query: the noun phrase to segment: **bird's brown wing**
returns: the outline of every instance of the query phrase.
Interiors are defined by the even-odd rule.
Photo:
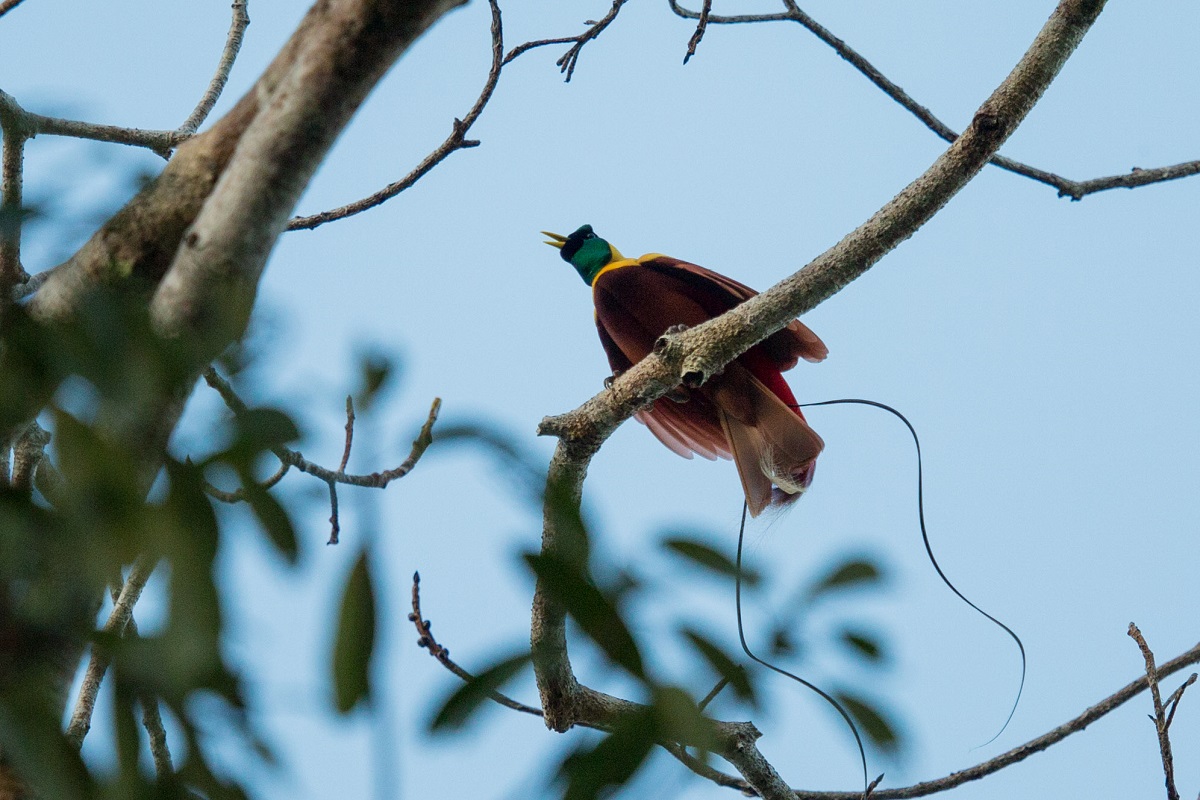
[[[642,267],[676,276],[688,287],[688,292],[713,318],[757,294],[755,290],[731,278],[697,265],[665,256],[656,257],[640,261]],[[812,362],[823,361],[829,350],[817,335],[798,320],[794,320],[786,327],[764,340],[758,347],[783,371],[791,369],[801,359]]]
[[[711,314],[693,299],[689,286],[677,273],[669,274],[644,269],[636,264],[604,272],[596,281],[593,288],[597,325],[602,342],[614,371],[623,371],[650,353],[658,337],[674,324],[696,325],[710,318]],[[690,457],[694,453],[709,459],[731,455],[715,406],[704,395],[694,394],[687,403],[678,403],[663,397],[637,416],[666,447],[685,457]]]

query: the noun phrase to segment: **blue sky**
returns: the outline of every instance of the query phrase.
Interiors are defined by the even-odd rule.
[[[804,318],[831,348],[828,362],[789,373],[801,401],[864,396],[902,409],[923,436],[930,536],[944,568],[966,594],[1020,633],[1030,656],[1025,695],[1008,730],[981,750],[1008,712],[1019,666],[1010,640],[953,598],[926,563],[915,520],[914,457],[904,428],[879,412],[841,406],[809,416],[827,443],[811,494],[783,517],[751,526],[749,551],[785,589],[848,553],[869,553],[889,568],[889,588],[836,609],[883,632],[893,651],[890,670],[844,675],[905,720],[912,752],[901,764],[871,763],[889,787],[943,775],[1004,751],[1063,722],[1140,674],[1141,658],[1125,629],[1136,620],[1162,661],[1195,644],[1196,452],[1200,437],[1195,411],[1198,278],[1194,234],[1199,185],[1195,179],[1065,201],[1049,188],[991,168],[867,275]],[[354,387],[356,357],[368,348],[398,355],[404,370],[385,407],[361,424],[353,467],[369,471],[400,461],[433,396],[443,397],[445,421],[484,420],[507,432],[544,463],[553,443],[533,436],[539,418],[571,409],[599,390],[608,369],[594,332],[587,290],[537,233],[590,223],[628,255],[654,251],[692,260],[764,289],[833,244],[927,167],[944,145],[797,25],[712,27],[689,65],[680,64],[692,28],[658,3],[639,2],[585,50],[571,84],[561,82],[554,47],[527,54],[506,69],[493,101],[471,134],[483,146],[454,155],[407,193],[358,218],[282,238],[265,276],[253,338],[262,347],[252,397],[298,410],[308,436],[302,451],[328,464],[340,455],[343,396]],[[421,570],[426,613],[457,659],[470,668],[527,639],[530,587],[515,554],[537,544],[540,516],[518,500],[496,462],[468,449],[434,447],[413,474],[383,494],[343,491],[343,545],[328,548],[323,488],[295,475],[284,481],[307,545],[301,570],[284,570],[238,511],[221,563],[236,623],[229,652],[254,678],[255,713],[283,757],[283,769],[255,773],[263,798],[409,797],[429,792],[499,798],[545,792],[544,768],[565,743],[535,719],[491,709],[462,737],[430,740],[423,722],[455,681],[419,648],[405,618],[411,572]],[[27,3],[0,22],[0,86],[31,110],[141,127],[172,128],[187,116],[207,81],[228,27],[227,3]],[[1195,5],[1114,1],[1004,153],[1077,179],[1197,158]],[[688,526],[732,548],[741,493],[732,464],[680,460],[633,421],[620,429],[592,465],[584,496],[604,554],[664,578],[646,631],[682,614],[733,641],[729,587],[668,571],[651,546],[662,529]],[[960,127],[1018,59],[1055,4],[1046,0],[997,4],[824,2],[803,6],[953,127]],[[297,211],[307,214],[355,199],[406,173],[472,104],[488,68],[488,8],[478,0],[443,20],[387,75],[320,171]],[[1059,746],[954,796],[1154,796],[1162,779],[1145,696]],[[379,746],[363,716],[338,721],[328,710],[325,665],[331,614],[346,571],[367,537],[383,558],[387,620],[375,668],[389,706],[395,790],[373,788]],[[771,710],[757,717],[764,752],[796,787],[854,789],[858,759],[837,717],[804,691],[767,680]],[[67,191],[67,210],[89,209],[128,190],[129,171],[158,169],[154,157],[114,147],[39,139],[28,146],[27,195]],[[303,15],[303,4],[255,2],[244,48],[218,114],[250,84]],[[608,3],[505,7],[507,44],[572,33]],[[1186,698],[1173,727],[1181,792],[1200,789],[1200,717]],[[659,759],[635,789],[645,795],[728,796]],[[81,233],[33,234],[25,258],[30,270],[52,265]],[[185,451],[218,403],[201,392],[177,445]],[[846,662],[818,652],[810,674],[830,680]],[[216,742],[234,767],[243,761],[233,743]],[[577,666],[584,683],[598,673],[585,656]],[[533,701],[531,679],[512,691]]]

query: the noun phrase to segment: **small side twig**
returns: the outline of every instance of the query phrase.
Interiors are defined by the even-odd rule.
[[[570,43],[572,45],[564,55],[557,60],[556,64],[565,75],[565,83],[570,81],[582,50],[585,45],[596,38],[615,20],[621,9],[628,0],[613,0],[612,6],[607,14],[598,21],[588,20],[585,24],[589,25],[588,29],[574,37],[561,37],[530,41],[522,44],[510,51],[502,62],[506,64],[528,51],[537,48],[550,45]]]
[[[243,41],[245,31],[250,22],[248,11],[248,0],[233,0],[232,5],[232,19],[228,35],[216,71],[199,103],[188,118],[177,130],[182,134],[194,134],[214,107],[224,88]]]
[[[345,427],[345,442],[343,454],[339,465],[338,472],[344,472],[348,463],[351,452],[355,419],[355,415],[352,396],[347,396],[346,401],[346,413],[347,419]]]
[[[1155,723],[1163,766],[1168,800],[1179,800],[1179,794],[1175,785],[1172,753],[1168,730],[1170,724],[1162,702],[1158,681],[1158,675],[1153,654],[1136,624],[1131,622],[1128,629],[1128,635],[1135,640],[1142,653],[1145,662],[1147,681],[1150,691],[1154,710],[1154,714],[1151,718]],[[1178,694],[1182,695],[1182,686]]]
[[[331,514],[329,520],[331,524],[331,531],[330,536],[326,543],[329,545],[335,545],[339,543],[340,529],[339,509],[338,498],[335,481],[329,481],[328,486],[330,501]]]
[[[99,688],[109,664],[109,655],[98,648],[93,648],[85,673],[84,679],[66,731],[67,739],[80,748],[90,728]],[[135,561],[120,590],[111,613],[100,631],[120,636],[124,633],[132,617],[133,608],[157,565],[157,561],[142,557]]]
[[[698,708],[702,711],[712,702],[729,683],[728,678],[722,677],[718,682],[699,704]]]
[[[1197,679],[1197,673],[1192,673],[1188,678],[1168,699],[1165,704],[1169,709],[1167,713],[1166,725],[1168,729],[1172,723],[1175,712],[1186,688],[1195,683]]]
[[[700,12],[697,26],[689,41],[683,64],[687,64],[691,57],[695,54],[696,50],[706,31],[711,12],[712,0],[704,0],[702,8]]]

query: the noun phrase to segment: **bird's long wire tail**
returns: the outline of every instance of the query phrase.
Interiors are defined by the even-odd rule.
[[[978,747],[989,744],[1001,735],[1011,721],[1021,698],[1026,676],[1027,661],[1025,649],[1021,639],[1013,630],[970,600],[951,582],[942,569],[934,555],[929,538],[924,515],[923,496],[923,472],[920,443],[916,430],[906,417],[897,410],[885,404],[874,401],[854,398],[833,400],[801,404],[802,408],[846,404],[854,404],[874,407],[889,412],[900,420],[907,427],[915,444],[918,461],[918,513],[920,529],[924,545],[929,559],[940,578],[953,593],[969,606],[1000,628],[1011,637],[1019,649],[1021,661],[1021,675],[1017,695],[1003,725],[997,733]]]
[[[756,655],[748,646],[744,632],[741,598],[742,574],[742,557],[744,536],[748,507],[744,500],[737,544],[735,578],[735,596],[737,624],[740,644],[745,654],[753,661],[777,673],[796,681],[818,695],[836,709],[849,727],[855,739],[861,759],[864,790],[863,795],[864,800],[868,797],[872,788],[883,778],[882,774],[873,782],[868,783],[866,754],[862,739],[855,723],[845,708],[834,697],[811,682],[766,661]]]

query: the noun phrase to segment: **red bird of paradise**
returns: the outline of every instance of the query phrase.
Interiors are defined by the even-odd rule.
[[[827,356],[828,348],[808,327],[796,320],[750,349],[698,389],[689,391],[683,386],[636,415],[665,446],[687,459],[696,454],[708,459],[732,458],[738,469],[750,514],[757,517],[767,506],[782,506],[796,501],[812,482],[816,459],[823,448],[822,438],[810,428],[781,372],[791,369],[801,359],[817,363]],[[596,234],[589,224],[566,236],[542,231],[592,289],[597,329],[614,374],[622,373],[650,353],[659,337],[676,326],[695,326],[736,306],[758,293],[741,283],[700,266],[652,252],[632,260]]]

